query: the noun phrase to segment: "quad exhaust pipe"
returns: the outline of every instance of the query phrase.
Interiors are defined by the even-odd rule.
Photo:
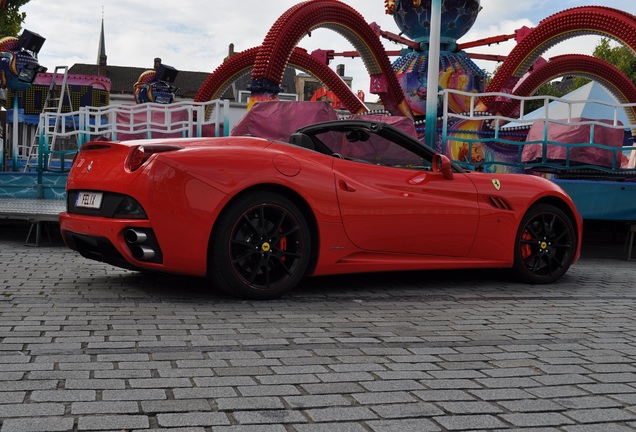
[[[129,244],[137,245],[138,244],[142,244],[147,241],[148,237],[146,233],[132,228],[130,228],[125,231],[124,236],[126,240]]]
[[[156,255],[154,250],[150,248],[142,246],[136,245],[131,248],[131,252],[134,258],[141,261],[145,261],[153,259]]]
[[[151,245],[147,244],[149,237],[147,233],[138,229],[132,228],[127,228],[124,233],[124,238],[128,245],[132,255],[136,259],[142,261],[149,261],[154,259],[157,254]],[[151,241],[150,243],[155,243]]]

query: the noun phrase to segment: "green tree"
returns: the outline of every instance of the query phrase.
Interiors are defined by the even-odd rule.
[[[608,38],[603,38],[593,51],[593,55],[614,65],[629,77],[631,81],[636,82],[636,55],[628,46],[621,44],[613,46]]]
[[[17,37],[22,28],[22,24],[26,16],[26,13],[18,11],[21,7],[29,2],[31,0],[0,0],[0,6],[5,5],[0,11],[0,38],[11,36]]]

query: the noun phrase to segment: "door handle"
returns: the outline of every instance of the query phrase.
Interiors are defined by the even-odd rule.
[[[409,184],[413,185],[417,185],[421,184],[425,182],[427,178],[427,173],[422,173],[414,176],[408,180]]]
[[[348,184],[347,183],[347,182],[343,180],[339,180],[339,186],[341,190],[349,192],[355,192],[356,190],[356,189]]]

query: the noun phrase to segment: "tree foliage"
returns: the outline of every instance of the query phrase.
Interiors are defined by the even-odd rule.
[[[593,56],[603,60],[615,66],[624,73],[632,81],[636,84],[636,54],[628,46],[621,44],[613,44],[610,39],[602,38],[593,51]],[[590,80],[583,77],[577,76],[569,79],[569,85],[559,85],[553,82],[544,84],[534,93],[536,95],[562,97],[566,94],[588,83]],[[534,103],[538,108],[541,104],[539,100],[528,103],[527,110],[532,109]]]
[[[628,46],[621,44],[613,46],[608,38],[603,38],[593,51],[593,55],[596,57],[606,61],[615,66],[628,76],[630,80],[636,83],[636,55]]]
[[[0,38],[11,36],[18,36],[22,28],[22,24],[26,16],[26,12],[20,12],[21,7],[29,2],[31,0],[0,0],[0,5],[4,4],[4,7],[0,11]]]

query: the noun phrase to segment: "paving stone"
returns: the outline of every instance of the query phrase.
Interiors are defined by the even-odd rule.
[[[539,382],[544,385],[550,386],[567,385],[573,385],[594,383],[595,381],[591,378],[587,376],[578,374],[552,374],[554,375],[542,376],[537,376],[533,377],[534,380]]]
[[[299,395],[300,391],[294,386],[290,385],[261,385],[259,386],[241,386],[237,388],[240,394],[247,397],[252,396],[288,396]]]
[[[331,408],[310,409],[305,411],[308,417],[312,420],[318,422],[341,422],[365,420],[374,420],[379,419],[378,415],[374,413],[371,409],[364,407],[329,407]]]
[[[54,368],[54,363],[8,363],[3,365],[2,370],[3,372],[18,371],[26,372],[37,371],[52,371]]]
[[[359,403],[365,405],[387,404],[406,403],[415,402],[416,400],[412,394],[408,392],[373,392],[371,393],[363,393],[350,395]]]
[[[152,378],[152,370],[130,369],[123,370],[119,369],[114,370],[98,370],[93,372],[93,378],[98,379],[119,379],[142,378]]]
[[[502,409],[491,403],[483,401],[463,401],[459,402],[449,401],[439,402],[437,405],[450,414],[494,414],[501,413]]]
[[[246,425],[224,426],[217,426],[214,428],[214,432],[284,432],[288,431],[285,425],[278,425],[261,424],[257,425]],[[295,430],[299,430],[297,426]]]
[[[420,382],[422,385],[431,389],[442,390],[440,389],[451,390],[451,389],[462,390],[477,389],[482,388],[482,385],[474,381],[465,379],[440,379],[438,380],[421,380]]]
[[[0,278],[14,294],[0,300],[0,431],[74,431],[170,430],[182,432],[372,432],[521,430],[531,432],[636,431],[636,305],[633,301],[633,263],[610,259],[583,259],[572,267],[564,279],[544,290],[480,273],[476,279],[471,272],[430,272],[423,278],[407,274],[381,274],[308,279],[299,290],[272,302],[237,301],[199,287],[194,279],[177,276],[154,277],[86,261],[65,247],[29,248],[15,241],[5,252],[6,241],[0,234],[0,263]],[[332,288],[333,280],[353,287]],[[25,264],[30,268],[28,279],[23,275]]]
[[[592,393],[581,388],[574,386],[563,385],[561,386],[553,386],[539,387],[529,388],[525,389],[525,391],[539,398],[556,398],[567,397],[584,396],[588,396]]]
[[[79,415],[86,414],[125,414],[138,413],[140,412],[138,404],[136,401],[124,401],[122,402],[74,402],[71,406],[71,414]]]
[[[188,387],[192,387],[192,382],[187,378],[144,378],[140,379],[130,379],[128,382],[132,388],[144,388],[148,389],[153,388],[165,388]]]
[[[49,390],[57,388],[58,384],[58,380],[25,380],[23,381],[0,381],[0,392],[30,391],[45,390]]]
[[[506,401],[499,401],[498,403],[503,407],[512,412],[524,413],[525,412],[535,412],[558,411],[563,411],[563,406],[551,400],[529,399],[522,399],[524,400]]]
[[[591,393],[596,394],[611,394],[628,393],[632,393],[636,390],[634,387],[621,383],[616,384],[585,384],[578,386],[582,389]]]
[[[499,417],[517,427],[539,427],[554,426],[554,427],[566,425],[575,423],[571,419],[559,413],[542,412],[538,413],[523,413],[503,414]]]
[[[509,424],[503,422],[494,416],[490,415],[456,415],[454,416],[434,417],[433,420],[440,424],[444,429],[451,431],[476,431],[481,429],[486,430],[491,430],[500,428],[504,429],[508,428]]]
[[[101,416],[93,416],[79,417],[78,422],[78,431],[103,430],[116,430],[145,429],[149,428],[149,420],[147,416],[141,415],[105,415]]]
[[[389,404],[370,406],[370,407],[379,417],[384,419],[399,418],[411,418],[430,417],[443,414],[444,412],[436,406],[430,403],[418,402],[420,403],[404,403],[387,405]]]
[[[586,425],[580,425],[568,426],[561,428],[567,432],[598,432],[602,429],[603,432],[633,432],[634,428],[632,427],[635,425],[626,425],[607,423],[602,424]]]
[[[18,381],[22,379],[25,375],[25,373],[23,372],[0,372],[0,381]]]
[[[74,419],[67,417],[45,417],[41,418],[27,418],[13,419],[15,418],[5,419],[2,423],[1,432],[56,432],[73,431],[74,425]]]
[[[166,391],[162,389],[127,389],[125,390],[104,390],[102,393],[102,399],[106,401],[118,401],[122,400],[127,401],[160,400],[167,399]]]
[[[237,397],[238,393],[231,387],[198,387],[194,388],[176,388],[171,390],[176,399],[211,399],[224,398]]]
[[[388,420],[376,421],[369,421],[365,424],[374,432],[439,432],[443,430],[433,422],[427,419],[417,418],[419,419]]]
[[[193,379],[195,386],[204,387],[220,387],[243,386],[257,385],[257,381],[253,378],[248,376],[239,376],[237,377],[194,377]]]
[[[206,400],[189,399],[187,400],[149,400],[141,401],[141,406],[142,412],[147,413],[185,412],[210,411],[211,407],[209,402]]]
[[[205,427],[225,425],[230,425],[229,421],[226,415],[222,413],[206,412],[202,412],[198,413],[189,413],[167,414],[157,414],[157,421],[160,427],[182,427],[201,426]]]
[[[0,419],[5,419],[11,417],[28,417],[51,416],[63,416],[65,411],[65,406],[60,403],[30,403],[28,404],[12,404],[0,405]]]
[[[126,385],[125,381],[120,379],[67,379],[65,386],[66,390],[89,389],[101,390],[108,389],[125,389]]]
[[[232,412],[232,416],[241,424],[280,424],[301,423],[309,421],[300,412],[291,410],[279,409],[281,410],[261,410],[239,411]]]
[[[218,398],[215,400],[218,411],[230,411],[253,410],[277,410],[284,409],[285,406],[281,398],[273,397],[233,397],[231,398]]]
[[[90,401],[96,400],[96,390],[38,390],[31,393],[31,400],[37,402],[67,402]]]
[[[557,403],[563,407],[573,409],[584,409],[603,408],[618,407],[624,405],[615,399],[603,396],[589,396],[587,397],[582,397],[562,398],[554,399],[553,402]]]
[[[0,392],[0,404],[10,404],[21,403],[24,401],[26,394],[23,390],[18,392]]]
[[[326,384],[310,384],[302,385],[302,388],[309,394],[317,395],[318,394],[339,394],[356,393],[363,392],[364,388],[357,383],[330,383]]]
[[[281,375],[259,376],[255,377],[259,384],[268,385],[283,385],[288,384],[295,385],[317,383],[323,382],[315,375],[303,374],[294,374],[292,375]]]
[[[611,422],[619,422],[632,421],[636,420],[636,413],[630,412],[622,409],[612,408],[600,408],[596,409],[588,409],[568,411],[563,414],[573,419],[578,423],[588,423]]]

